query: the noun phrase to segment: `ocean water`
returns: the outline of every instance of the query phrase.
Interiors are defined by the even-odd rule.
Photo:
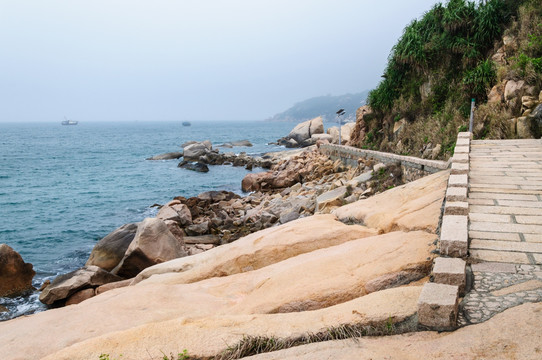
[[[221,148],[221,152],[246,152],[254,155],[284,149],[277,146],[267,144],[287,134],[293,127],[292,123],[254,122],[194,122],[187,128],[179,122],[81,122],[76,126],[63,126],[59,123],[12,124],[0,122],[0,243],[5,243],[21,254],[25,262],[32,263],[36,272],[33,283],[37,289],[45,281],[83,266],[95,243],[114,229],[126,223],[139,221],[156,213],[155,203],[164,204],[176,196],[194,196],[204,191],[223,189],[241,193],[241,179],[249,172],[242,167],[222,166],[210,166],[209,173],[199,173],[177,168],[179,160],[149,161],[144,160],[154,155],[180,150],[180,144],[190,140],[210,140],[216,145],[235,140],[249,139],[254,147]],[[38,300],[38,291],[28,296],[10,299],[0,297],[0,304],[8,308],[8,312],[0,313],[0,321],[46,309]]]

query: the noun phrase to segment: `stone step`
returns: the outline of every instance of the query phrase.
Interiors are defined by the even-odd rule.
[[[515,219],[518,224],[529,224],[542,225],[542,216],[539,215],[537,216],[515,215]]]
[[[536,202],[532,201],[528,201],[508,200],[497,200],[498,204],[498,205],[503,206],[522,207],[541,208],[542,208],[542,201],[538,201]]]
[[[509,241],[517,241],[517,242],[521,241],[520,235],[517,233],[494,232],[487,232],[470,230],[469,233],[469,239],[479,239]]]
[[[542,233],[542,226],[538,225],[527,225],[521,224],[503,223],[489,222],[471,221],[469,228],[469,230],[477,231],[498,232],[505,232],[512,233],[516,232],[519,233],[534,234],[538,234]]]
[[[483,250],[508,251],[506,252],[519,252],[538,253],[542,254],[542,243],[534,243],[522,242],[506,241],[490,240],[472,239],[470,245],[470,249]]]
[[[474,260],[479,260],[493,262],[515,263],[520,264],[531,264],[527,254],[518,252],[492,251],[494,250],[470,250],[470,258]]]
[[[513,223],[512,216],[510,215],[479,213],[473,212],[472,209],[469,213],[469,219],[472,223],[473,221],[480,222],[485,222],[506,223]]]
[[[541,213],[541,210],[536,208],[522,207],[493,206],[478,205],[470,204],[470,212],[473,213],[497,214],[524,215],[537,215]]]
[[[479,192],[472,192],[467,196],[472,199],[494,199],[511,200],[534,201],[539,201],[538,197],[535,195],[513,194],[507,193],[501,193]]]

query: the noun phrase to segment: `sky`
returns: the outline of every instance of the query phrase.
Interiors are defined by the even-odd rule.
[[[300,101],[316,96],[355,93],[374,88],[380,80],[390,51],[410,21],[427,11],[438,1],[370,0],[0,0],[0,122],[16,122],[61,121],[64,116],[81,121],[138,121],[263,120],[285,110]]]

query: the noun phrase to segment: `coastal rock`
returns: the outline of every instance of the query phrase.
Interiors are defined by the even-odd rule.
[[[343,145],[350,141],[351,133],[354,127],[355,127],[355,123],[351,122],[353,123],[350,123],[342,124],[341,129],[341,142]],[[334,144],[338,144],[339,142],[339,128],[338,126],[334,126],[327,129],[327,134],[329,134],[332,138],[331,142]]]
[[[168,160],[177,159],[183,156],[183,152],[169,152],[171,153],[166,153],[154,156],[146,159],[147,160]]]
[[[192,218],[191,213],[188,207],[184,204],[178,203],[180,204],[174,204],[170,206],[164,206],[161,208],[156,216],[158,218],[165,221],[167,220],[171,220],[176,222],[182,226],[186,226],[192,224]]]
[[[145,218],[139,225],[137,231],[122,260],[112,271],[112,273],[125,278],[130,278],[135,276],[142,270],[150,266],[187,255],[174,235],[168,230],[167,226],[162,220],[155,218]]]
[[[177,240],[180,245],[183,246],[185,245],[184,238],[185,235],[183,230],[180,228],[178,223],[172,220],[164,220],[164,222],[171,233]]]
[[[208,234],[210,235],[190,236],[185,236],[184,239],[185,244],[190,244],[188,245],[197,244],[203,244],[220,245],[220,238],[216,235]]]
[[[124,287],[129,286],[133,280],[134,279],[127,279],[125,280],[117,281],[98,286],[95,290],[95,294],[98,295],[102,293],[107,291]]]
[[[43,304],[51,305],[55,303],[66,299],[80,290],[96,287],[104,284],[121,280],[121,278],[94,265],[90,265],[66,274],[56,277],[54,281],[41,292],[39,299]]]
[[[378,359],[401,359],[405,360],[426,359],[461,359],[466,360],[493,359],[540,359],[540,334],[537,330],[542,319],[542,303],[526,303],[507,310],[482,323],[466,326],[452,332],[442,332],[426,331],[390,336],[357,338],[355,342],[350,339],[342,340],[321,342],[293,347],[289,349],[255,355],[245,358],[252,360],[290,360],[335,359],[339,353],[341,359],[363,360]]]
[[[32,264],[24,262],[20,254],[15,251],[9,246],[5,244],[0,244],[0,297],[9,297],[18,296],[28,291],[33,289],[32,284],[32,280],[35,274]]]
[[[435,233],[438,225],[442,203],[446,189],[449,175],[449,171],[442,171],[409,183],[389,190],[375,196],[346,205],[332,211],[341,221],[349,223],[358,223],[387,232],[399,229],[405,231],[422,230]]]
[[[179,162],[178,167],[193,171],[207,173],[209,170],[208,166],[202,163],[198,162],[192,162],[184,161],[180,163]]]
[[[91,288],[87,289],[81,290],[73,294],[66,299],[66,303],[65,304],[66,306],[78,304],[94,296],[95,296],[95,289]]]
[[[95,265],[107,271],[111,271],[114,267],[118,265],[135,236],[138,225],[137,223],[129,223],[131,224],[126,224],[118,228],[100,240],[94,247],[85,265],[88,266]]]
[[[189,160],[197,161],[200,157],[205,155],[212,149],[210,148],[208,143],[201,142],[197,142],[184,147],[184,159],[188,161]]]
[[[324,133],[323,122],[322,117],[316,117],[316,118],[303,122],[295,126],[292,130],[287,137],[293,139],[297,142],[300,143],[307,139],[310,139],[313,134],[320,134]]]
[[[329,208],[337,207],[343,205],[343,199],[349,195],[348,190],[346,186],[342,186],[322,194],[317,197],[316,202],[317,203],[316,210],[322,212]]]
[[[248,140],[238,140],[240,141],[235,141],[231,142],[232,146],[247,147],[251,147],[254,145]]]
[[[259,231],[244,237],[232,243],[218,247],[200,255],[178,259],[154,266],[143,271],[136,277],[133,283],[137,283],[154,275],[170,273],[168,276],[178,277],[175,281],[189,283],[216,276],[225,276],[261,268],[294,256],[321,248],[325,248],[348,241],[375,235],[377,231],[361,226],[348,226],[336,220],[335,216],[329,215],[317,215],[296,220],[284,225]]]
[[[316,141],[320,140],[325,141],[332,142],[333,138],[333,136],[328,134],[313,134],[311,137],[311,139],[313,139]]]
[[[62,350],[49,356],[44,360],[63,360],[98,359],[101,351],[115,356],[121,354],[128,359],[137,359],[140,353],[156,355],[160,359],[163,353],[178,353],[178,344],[190,344],[189,354],[196,358],[211,358],[224,352],[226,345],[231,346],[240,342],[248,334],[253,337],[283,339],[302,334],[318,334],[333,328],[338,328],[347,324],[355,324],[361,326],[383,327],[391,321],[398,323],[407,320],[416,313],[416,303],[421,291],[420,285],[390,289],[374,293],[340,304],[314,311],[284,314],[224,315],[214,315],[197,319],[178,318],[149,324],[112,335],[103,335]],[[342,358],[339,351],[325,357],[310,357],[305,360]],[[278,352],[260,354],[259,356],[269,356],[273,359],[282,360],[283,356],[271,357]]]
[[[185,232],[190,236],[199,236],[208,233],[209,229],[209,221],[205,221],[197,224],[193,224],[185,228]]]
[[[65,308],[55,312],[45,312],[8,324],[0,324],[0,351],[4,351],[9,345],[10,353],[29,355],[33,358],[42,358],[62,350],[73,350],[74,346],[92,343],[92,338],[101,337],[84,355],[88,360],[90,351],[112,352],[117,350],[104,346],[106,337],[120,347],[120,331],[141,329],[148,336],[138,337],[137,343],[143,346],[149,346],[164,333],[172,334],[171,328],[165,325],[174,319],[179,326],[195,322],[206,331],[215,327],[214,316],[236,317],[245,316],[272,318],[283,323],[303,310],[323,310],[367,295],[365,284],[371,280],[385,275],[411,273],[423,277],[431,268],[430,245],[436,236],[423,232],[405,233],[399,232],[350,241],[333,247],[312,251],[260,269],[229,276],[220,276],[197,282],[180,284],[164,275],[154,276],[150,279],[162,277],[161,281],[147,282],[107,292],[87,300],[77,306]],[[386,305],[388,297],[393,305],[404,296],[409,299],[409,308],[413,309],[419,286],[415,291],[396,290],[370,300],[370,318],[385,320],[400,310]],[[364,307],[346,309],[342,307],[326,317],[330,319],[343,311],[353,318],[363,319]],[[158,332],[145,332],[142,327],[158,323],[168,321],[152,328],[162,330]],[[32,342],[8,341],[21,336],[31,338]],[[222,338],[213,334],[216,344],[221,341],[221,349],[227,347]],[[56,359],[78,359],[73,354],[66,353]],[[216,248],[194,256],[200,258],[221,248]],[[289,334],[296,331],[293,325],[285,329]],[[196,346],[195,342],[187,342],[184,346]],[[309,318],[308,324],[315,318],[305,312]],[[175,331],[176,336],[186,332]],[[237,336],[241,337],[244,333],[237,331]],[[220,332],[222,327],[218,326],[216,331]],[[323,313],[311,313],[317,316]],[[66,344],[73,345],[66,349]]]

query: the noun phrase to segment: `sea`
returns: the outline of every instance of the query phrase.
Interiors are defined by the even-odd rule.
[[[103,122],[81,121],[78,125],[64,126],[59,123],[0,123],[0,242],[8,245],[20,254],[25,262],[33,264],[36,273],[32,285],[38,289],[45,280],[53,280],[57,275],[67,273],[83,266],[96,242],[121,225],[157,215],[157,208],[152,205],[166,203],[176,196],[191,197],[208,190],[227,190],[241,194],[241,180],[249,171],[242,167],[224,166],[210,166],[209,173],[200,173],[178,168],[179,160],[151,161],[145,159],[158,154],[180,150],[183,143],[192,140],[198,141],[209,140],[215,145],[238,140],[249,140],[254,147],[219,148],[221,152],[245,152],[252,156],[285,149],[270,143],[288,134],[295,124],[282,122],[244,121],[191,122],[191,126],[183,126],[181,122]],[[39,292],[35,291],[28,295],[14,298],[0,298],[0,307],[8,308],[8,312],[0,312],[0,321],[45,310],[45,306],[39,302]]]

